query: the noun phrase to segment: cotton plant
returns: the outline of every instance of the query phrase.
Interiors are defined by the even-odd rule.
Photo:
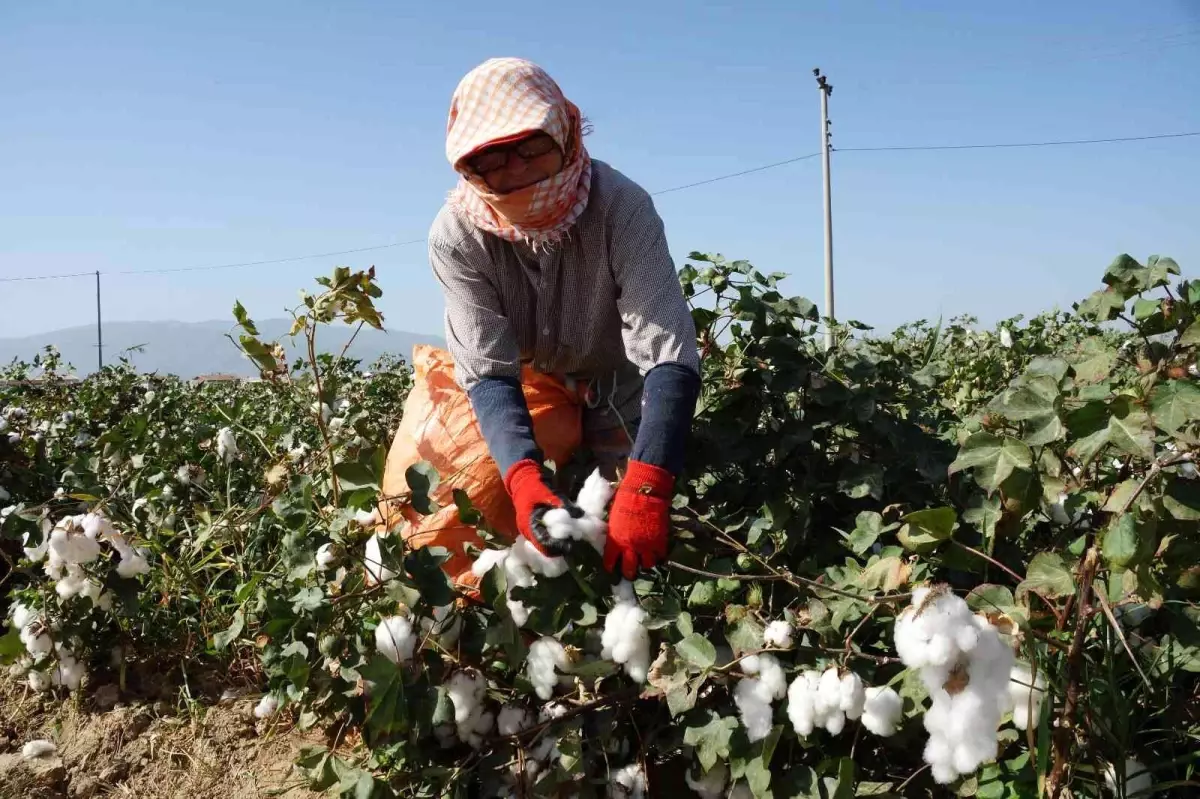
[[[447,692],[454,708],[455,725],[458,739],[475,749],[479,749],[483,744],[484,739],[493,729],[495,722],[494,714],[486,710],[485,703],[487,685],[484,676],[472,669],[456,671],[450,678],[447,684]]]
[[[601,640],[602,646],[602,656],[622,666],[629,677],[637,683],[645,683],[651,660],[650,636],[647,624],[649,616],[638,602],[631,582],[622,581],[613,588],[614,604],[606,618]]]

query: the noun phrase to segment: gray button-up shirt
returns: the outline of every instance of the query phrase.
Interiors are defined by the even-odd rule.
[[[674,362],[699,370],[695,330],[666,242],[663,224],[646,190],[605,163],[594,160],[589,206],[561,242],[536,252],[525,244],[515,244],[479,230],[444,205],[429,234],[429,254],[433,271],[446,296],[445,326],[448,348],[455,361],[457,381],[467,390],[483,377],[519,377],[522,362],[531,362],[537,371],[593,381],[596,389],[622,405],[637,399],[642,375],[658,364]],[[638,392],[631,394],[629,382],[637,382]]]

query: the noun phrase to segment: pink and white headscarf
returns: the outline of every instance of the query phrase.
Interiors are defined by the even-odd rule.
[[[590,197],[591,161],[582,141],[582,119],[578,108],[565,97],[557,84],[543,69],[524,59],[512,58],[490,59],[466,74],[454,92],[447,125],[446,156],[461,178],[449,198],[450,205],[477,227],[509,241],[521,241],[535,245],[558,241],[582,214]],[[466,159],[488,146],[514,140],[539,131],[551,136],[564,154],[564,167],[558,174],[531,186],[505,194],[497,194],[465,165]]]

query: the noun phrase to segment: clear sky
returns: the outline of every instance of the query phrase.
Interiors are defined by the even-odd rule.
[[[831,102],[835,147],[859,147],[1080,139],[1200,131],[1200,1],[1126,2],[661,2],[653,0],[553,4],[478,2],[17,2],[0,0],[0,277],[102,271],[107,320],[223,319],[238,298],[258,317],[277,316],[334,263],[378,267],[388,327],[440,334],[442,301],[420,244],[353,255],[250,268],[157,275],[119,275],[115,272],[273,259],[422,239],[454,178],[441,149],[449,96],[461,75],[488,56],[522,55],[546,67],[596,126],[588,148],[653,191],[806,154],[818,148],[818,94],[810,69],[820,65],[835,87]],[[1200,277],[1200,137],[1059,148],[834,154],[834,217],[839,316],[889,327],[914,318],[969,312],[988,320],[1065,305],[1089,293],[1115,254],[1169,254]],[[821,184],[818,158],[658,198],[674,254],[713,250],[791,275],[787,289],[819,301],[822,294]],[[94,322],[93,284],[89,279],[0,283],[0,337]]]

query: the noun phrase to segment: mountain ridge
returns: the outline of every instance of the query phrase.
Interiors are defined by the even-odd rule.
[[[248,377],[258,375],[257,370],[225,335],[236,335],[239,329],[235,323],[217,320],[195,322],[168,321],[116,321],[103,324],[104,361],[107,366],[124,354],[140,372],[171,374],[187,379],[206,374],[225,373]],[[71,364],[80,375],[89,374],[97,368],[95,325],[80,325],[23,337],[0,338],[0,369],[15,359],[29,361],[49,344],[56,347],[66,363]],[[391,354],[410,362],[413,346],[417,344],[445,345],[442,337],[405,331],[378,331],[364,326],[349,348],[347,357],[361,360],[364,369],[382,355]],[[291,319],[278,318],[255,321],[263,341],[282,340],[291,361],[301,353],[285,338],[292,324]],[[353,333],[353,328],[344,325],[332,326],[322,325],[317,334],[318,352],[339,352]],[[130,349],[141,346],[142,351],[136,352]]]

